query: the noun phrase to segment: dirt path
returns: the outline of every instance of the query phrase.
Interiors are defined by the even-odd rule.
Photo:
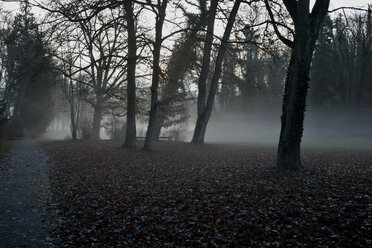
[[[43,212],[40,201],[41,194],[45,192],[44,187],[47,183],[44,168],[46,164],[46,157],[40,149],[35,141],[19,141],[13,148],[13,155],[9,162],[9,169],[4,175],[0,176],[0,247],[49,247],[47,240],[47,233],[43,223]]]

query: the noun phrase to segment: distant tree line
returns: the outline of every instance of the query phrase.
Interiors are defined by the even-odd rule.
[[[340,15],[333,19],[328,16],[324,22],[323,29],[320,35],[317,49],[315,53],[311,77],[310,101],[318,108],[325,109],[340,108],[347,111],[354,108],[370,108],[372,103],[372,82],[370,77],[372,70],[372,32],[371,10],[367,13],[357,13],[347,17]]]

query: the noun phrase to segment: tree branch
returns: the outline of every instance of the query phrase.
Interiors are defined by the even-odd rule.
[[[328,10],[327,14],[328,13],[332,13],[340,10],[351,10],[364,11],[368,12],[368,9],[361,8],[355,7],[338,7],[340,8],[336,8],[332,10]]]
[[[272,24],[275,32],[279,39],[286,45],[291,48],[292,48],[294,44],[293,41],[290,40],[284,37],[280,32],[278,28],[271,8],[269,4],[268,0],[265,0],[265,4],[266,8],[268,11],[271,21]]]

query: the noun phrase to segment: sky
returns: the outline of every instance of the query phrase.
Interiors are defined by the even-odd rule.
[[[330,10],[341,7],[360,7],[367,8],[368,4],[372,4],[372,0],[331,0],[330,6]],[[3,2],[0,0],[1,4],[4,8],[5,9],[10,10],[14,10],[18,9],[19,5],[19,3],[13,2]],[[315,2],[315,0],[311,0],[311,2]]]
[[[330,6],[330,10],[335,9],[333,8],[344,7],[362,7],[367,8],[368,4],[372,4],[372,1],[370,0],[331,0]]]

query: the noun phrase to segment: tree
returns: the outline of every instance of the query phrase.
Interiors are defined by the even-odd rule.
[[[219,101],[219,110],[224,110],[227,114],[233,110],[238,108],[246,113],[251,113],[257,109],[261,112],[272,111],[273,105],[277,105],[280,100],[279,96],[282,94],[282,85],[284,80],[285,70],[284,65],[287,59],[285,50],[280,42],[273,36],[271,31],[267,28],[268,22],[262,22],[263,11],[261,9],[261,3],[253,1],[247,9],[244,9],[235,22],[235,29],[229,42],[223,64],[221,82],[217,96]]]
[[[52,28],[58,24],[59,30],[52,30],[54,37],[57,41],[57,44],[62,44],[60,51],[56,51],[54,55],[63,64],[74,63],[70,65],[73,75],[82,71],[89,76],[89,80],[84,82],[89,88],[91,92],[84,100],[92,106],[93,112],[91,138],[96,140],[100,138],[100,133],[102,117],[106,111],[108,102],[111,98],[118,90],[122,90],[122,86],[125,82],[126,67],[125,66],[127,59],[125,50],[126,44],[125,36],[122,35],[125,30],[123,22],[121,9],[106,9],[99,12],[92,17],[89,9],[82,9],[78,11],[74,9],[64,9],[60,6],[61,11],[53,14],[51,23],[56,20],[59,22],[53,24]],[[68,61],[64,58],[66,54],[72,54],[73,58]],[[64,47],[74,47],[73,51],[66,51]],[[66,32],[70,32],[69,36],[62,35]]]
[[[198,0],[198,7],[201,13],[190,13],[186,11],[186,8],[181,7],[187,19],[187,23],[185,31],[177,41],[172,50],[172,53],[168,61],[164,79],[160,89],[159,111],[154,139],[158,140],[162,127],[166,128],[180,123],[184,121],[188,118],[186,108],[184,102],[187,96],[185,84],[185,77],[189,74],[193,73],[192,69],[196,67],[198,62],[197,48],[200,42],[200,40],[198,36],[200,31],[204,29],[206,25],[208,16],[208,11],[206,5],[206,0]]]
[[[6,61],[7,55],[6,42],[6,38],[9,34],[9,21],[6,16],[7,13],[2,10],[0,5],[0,17],[2,20],[0,23],[0,87],[4,89],[5,91],[6,85],[5,86],[6,79],[5,81],[6,73]]]
[[[136,53],[137,48],[136,37],[136,31],[134,11],[133,8],[134,2],[133,0],[124,1],[125,18],[127,23],[128,46],[127,73],[127,112],[126,133],[124,147],[127,148],[136,148],[136,62],[137,58]]]
[[[54,87],[53,82],[57,75],[55,69],[55,65],[49,54],[49,50],[43,39],[44,35],[40,31],[34,17],[30,11],[30,7],[27,1],[21,4],[21,13],[16,16],[12,25],[10,33],[6,40],[7,50],[7,58],[8,88],[13,112],[12,117],[21,118],[24,124],[24,129],[28,135],[35,137],[43,133],[46,129],[53,117],[53,93]]]
[[[281,34],[274,16],[273,9],[268,0],[264,1],[276,34],[281,41],[291,49],[291,55],[285,85],[281,121],[281,128],[277,158],[277,168],[281,170],[299,170],[303,168],[300,156],[300,146],[303,130],[304,115],[306,107],[306,98],[309,85],[309,72],[316,41],[317,41],[321,27],[322,22],[327,13],[330,0],[316,0],[316,1],[310,13],[310,0],[283,0],[283,3],[289,14],[294,24],[293,36],[293,40],[290,40]]]
[[[205,106],[206,92],[206,88],[210,64],[211,55],[213,39],[214,27],[215,20],[217,11],[218,1],[216,0],[211,0],[208,16],[208,21],[204,47],[203,53],[203,57],[201,70],[198,83],[198,90],[197,111],[198,119],[202,114],[204,110]],[[195,142],[193,137],[193,142]]]
[[[160,56],[161,48],[163,41],[162,34],[168,0],[164,0],[162,1],[158,1],[156,7],[152,7],[156,15],[155,20],[156,18],[155,29],[155,38],[153,50],[153,66],[151,92],[151,99],[150,116],[147,130],[146,137],[143,149],[146,150],[150,150],[152,146],[154,139],[156,126],[157,122],[158,106],[158,91],[161,71],[160,64]]]
[[[0,137],[4,135],[2,133],[4,125],[7,123],[9,116],[9,93],[8,80],[6,80],[7,74],[6,70],[7,66],[7,53],[6,40],[10,30],[9,25],[10,27],[10,22],[7,17],[8,13],[2,10],[0,5],[0,20],[1,18],[0,27]]]
[[[208,74],[209,68],[210,46],[212,41],[209,35],[213,35],[213,28],[215,16],[213,15],[214,9],[214,4],[218,5],[217,4],[217,0],[212,1],[210,16],[208,21],[207,36],[205,46],[208,46],[204,49],[202,71],[200,77],[198,87],[199,91],[198,100],[198,115],[196,123],[192,140],[192,143],[197,144],[203,144],[206,130],[209,119],[211,114],[214,101],[215,97],[218,87],[218,83],[221,73],[221,68],[223,60],[226,50],[227,44],[235,19],[237,13],[242,0],[236,0],[230,13],[228,20],[221,42],[220,48],[219,48],[215,64],[214,71],[208,96],[207,100],[205,103],[206,94],[205,90],[206,86],[206,81]]]
[[[70,123],[71,134],[72,140],[76,140],[78,135],[77,135],[79,124],[80,115],[80,111],[82,96],[82,83],[85,77],[80,74],[76,81],[73,77],[73,72],[71,71],[71,67],[69,67],[67,76],[63,76],[61,79],[62,89],[65,96],[69,104],[70,116],[71,125]]]
[[[371,36],[370,32],[371,20],[371,9],[366,13],[350,13],[346,15],[339,15],[332,20],[326,17],[322,31],[319,37],[312,64],[310,96],[310,103],[319,109],[328,109],[332,110],[339,109],[349,113],[355,109],[367,109],[370,104],[371,95],[370,93],[371,85],[368,80],[367,73],[370,69],[372,65],[371,52]]]
[[[73,140],[76,140],[78,136],[78,130],[80,117],[81,103],[83,96],[83,84],[86,88],[88,84],[89,75],[82,75],[82,53],[80,47],[81,43],[64,39],[60,40],[56,39],[55,45],[61,48],[58,55],[56,51],[52,54],[57,57],[59,63],[56,68],[61,74],[61,75],[57,81],[62,89],[63,94],[69,105],[70,123],[71,136]]]
[[[127,110],[127,118],[126,139],[123,146],[130,148],[136,147],[136,69],[137,57],[136,30],[137,26],[136,19],[139,14],[134,12],[135,1],[130,0],[126,1],[83,1],[71,0],[67,1],[56,0],[47,2],[49,4],[37,4],[37,6],[55,15],[63,17],[65,22],[78,27],[83,34],[83,39],[79,41],[84,43],[85,52],[84,50],[85,62],[89,61],[91,66],[84,66],[85,72],[91,76],[91,81],[93,92],[96,96],[94,100],[88,100],[95,110],[94,112],[92,128],[93,139],[99,138],[99,132],[103,113],[106,108],[105,104],[111,97],[120,95],[121,100],[123,94],[118,94],[118,90],[123,90],[125,81],[127,84],[126,90]],[[117,101],[111,101],[110,105],[116,103],[121,104]]]
[[[92,139],[100,139],[100,132],[102,116],[105,109],[105,103],[110,99],[112,94],[119,89],[124,82],[126,69],[124,65],[126,61],[126,54],[123,54],[125,45],[124,41],[120,36],[124,31],[124,27],[118,18],[121,14],[117,11],[111,10],[99,13],[89,21],[83,21],[79,22],[79,26],[83,34],[83,43],[88,53],[89,69],[85,70],[90,76],[91,84],[95,97],[95,99],[91,100],[87,99],[94,109],[92,128]]]
[[[337,67],[342,66],[337,62],[339,61],[334,50],[334,46],[333,42],[334,38],[333,33],[333,23],[330,17],[326,15],[324,22],[322,30],[318,39],[317,46],[315,50],[310,74],[311,76],[311,86],[309,94],[309,103],[313,105],[317,109],[326,109],[334,106],[335,96],[337,94],[337,90],[335,90],[335,86],[343,81],[341,76],[343,73],[338,73]]]

